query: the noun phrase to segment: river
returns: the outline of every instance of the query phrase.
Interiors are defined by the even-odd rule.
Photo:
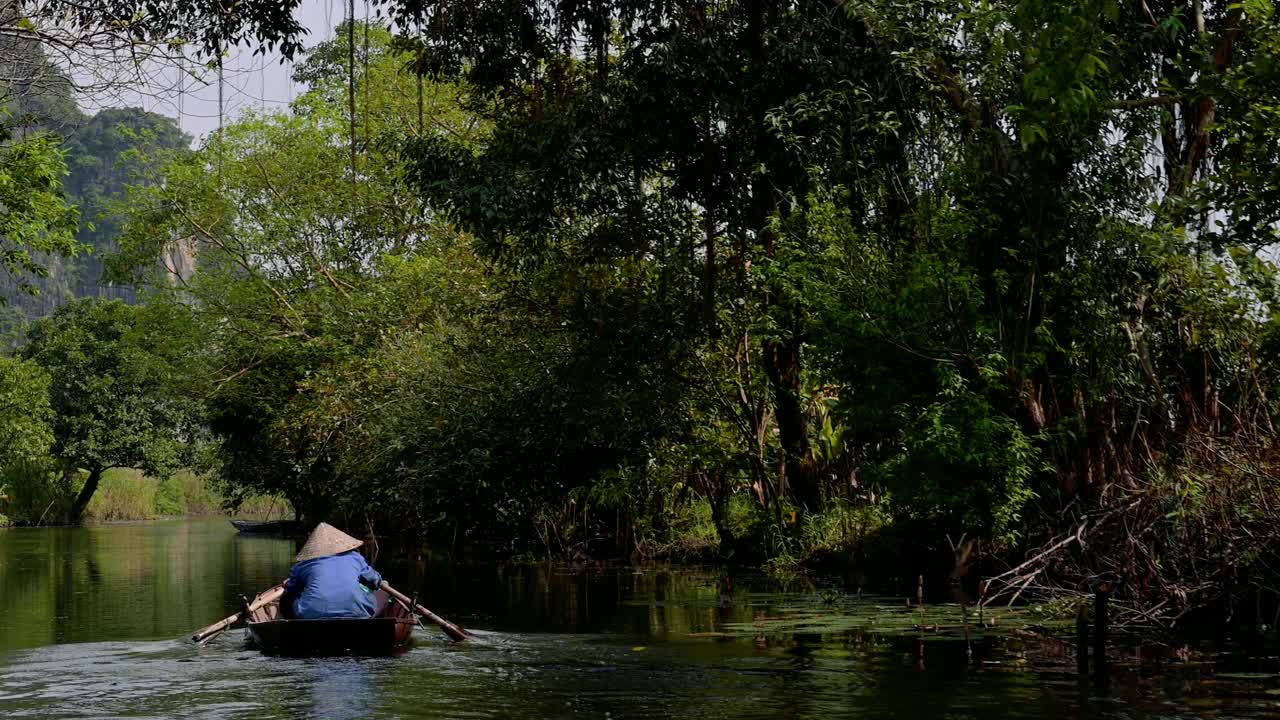
[[[231,630],[201,649],[189,644],[184,635],[234,611],[241,596],[272,585],[287,573],[296,545],[293,540],[239,537],[224,520],[182,520],[81,528],[0,530],[0,718],[612,718],[937,718],[984,720],[1039,718],[1155,719],[1276,717],[1280,712],[1280,678],[1275,657],[1239,653],[1198,662],[1117,667],[1105,691],[1077,678],[1068,652],[1007,633],[974,629],[968,642],[956,628],[919,631],[934,624],[897,604],[859,598],[840,587],[816,594],[811,587],[783,590],[759,578],[730,578],[722,571],[702,569],[447,564],[434,559],[377,563],[385,576],[439,613],[477,630],[478,640],[451,646],[439,632],[418,630],[411,650],[391,658],[270,659],[244,646],[244,630]],[[956,615],[957,608],[940,606],[927,618]]]

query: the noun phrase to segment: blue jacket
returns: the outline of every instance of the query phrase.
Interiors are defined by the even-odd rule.
[[[304,619],[355,617],[370,617],[376,612],[377,604],[371,589],[365,585],[377,588],[382,582],[382,576],[369,565],[358,551],[353,550],[341,554],[312,559],[294,564],[286,581],[284,601],[293,603],[294,617]]]

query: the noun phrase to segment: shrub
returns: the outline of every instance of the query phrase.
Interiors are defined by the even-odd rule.
[[[0,524],[29,525],[39,525],[63,522],[73,497],[73,493],[66,480],[57,473],[50,462],[42,460],[23,460],[12,463],[0,471],[0,512],[5,517],[0,519]]]

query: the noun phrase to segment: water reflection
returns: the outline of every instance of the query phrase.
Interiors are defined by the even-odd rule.
[[[108,525],[84,528],[0,529],[0,650],[64,643],[122,639],[174,638],[238,605],[240,595],[278,582],[281,565],[286,569],[294,551],[292,540],[253,541],[238,537],[225,521],[210,520]]]
[[[376,705],[377,697],[375,682],[368,667],[368,663],[377,661],[364,659],[322,659],[310,661],[300,679],[299,691],[306,701],[307,715],[313,717],[338,718],[358,717],[365,714]]]
[[[962,637],[881,632],[869,627],[792,632],[763,629],[789,606],[816,602],[811,596],[784,593],[718,572],[441,564],[431,557],[385,558],[378,564],[388,579],[445,615],[481,629],[479,642],[451,646],[436,632],[418,631],[414,648],[399,657],[372,659],[270,659],[244,647],[243,630],[231,631],[199,650],[177,638],[234,610],[240,595],[274,584],[286,573],[297,545],[289,540],[238,537],[222,520],[0,532],[0,716],[20,718],[124,717],[281,718],[433,717],[545,718],[566,717],[654,718],[935,718],[1017,720],[1028,718],[1175,719],[1199,717],[1268,718],[1280,710],[1275,674],[1226,677],[1196,666],[1120,668],[1108,697],[1075,680],[1069,655],[1007,638],[975,636],[971,655]],[[762,630],[734,635],[731,629],[755,622]],[[877,606],[861,606],[875,624]],[[1245,667],[1276,672],[1275,663]],[[903,611],[885,607],[886,619]]]

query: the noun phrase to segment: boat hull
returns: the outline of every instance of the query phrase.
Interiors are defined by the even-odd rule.
[[[307,533],[304,523],[284,520],[275,521],[230,520],[232,524],[240,534],[249,535],[294,536],[299,536]]]
[[[278,604],[273,603],[255,612],[247,625],[251,644],[266,654],[296,656],[341,655],[383,655],[394,654],[407,648],[412,643],[412,632],[417,620],[399,603],[391,602],[384,592],[377,591],[380,612],[373,618],[283,619]]]

